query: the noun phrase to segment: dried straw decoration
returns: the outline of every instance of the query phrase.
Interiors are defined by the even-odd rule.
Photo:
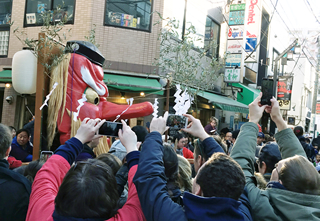
[[[48,137],[48,147],[50,148],[52,144],[54,137],[57,124],[58,116],[60,108],[62,108],[61,119],[60,119],[62,122],[62,117],[64,113],[66,102],[66,98],[68,79],[68,69],[71,56],[71,54],[69,53],[65,55],[65,56],[59,64],[52,70],[50,84],[50,89],[56,81],[58,84],[56,88],[53,92],[49,100],[48,107],[48,123],[47,127]]]

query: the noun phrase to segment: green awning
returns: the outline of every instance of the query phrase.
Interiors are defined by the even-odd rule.
[[[243,89],[243,92],[238,92],[237,95],[237,101],[242,103],[248,105],[257,97],[259,96],[260,92],[259,90],[251,88],[247,86],[240,83],[233,83],[231,84],[235,87],[238,87]]]
[[[0,83],[11,83],[12,81],[12,71],[10,70],[4,70],[0,72]]]
[[[228,111],[244,113],[249,113],[249,110],[247,105],[241,103],[227,97],[203,91],[204,92],[200,92],[198,95],[210,101],[210,103],[211,103],[218,108],[224,110],[224,111]]]
[[[155,79],[138,77],[119,75],[109,74],[105,74],[104,77],[104,81],[107,85],[109,89],[123,91],[138,92],[151,93],[159,95],[163,95],[163,89],[160,83]]]

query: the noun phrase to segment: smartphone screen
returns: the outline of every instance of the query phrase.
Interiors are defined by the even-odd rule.
[[[42,151],[40,156],[40,160],[46,162],[53,154],[53,152],[51,151]]]
[[[172,115],[170,114],[167,119],[166,126],[170,127],[171,128],[179,129],[179,130],[183,128],[186,128],[187,126],[187,118],[183,116],[179,115]]]
[[[266,104],[271,105],[271,103],[270,99],[272,99],[273,95],[273,81],[272,79],[268,79],[264,78],[262,81],[262,92],[263,94],[261,100],[261,105],[265,105]]]
[[[101,135],[116,137],[118,137],[119,128],[120,129],[122,129],[122,123],[112,122],[106,121],[99,129],[98,134]]]

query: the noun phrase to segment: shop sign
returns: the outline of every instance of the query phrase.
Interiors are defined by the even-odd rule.
[[[243,25],[244,23],[245,15],[245,11],[231,11],[229,14],[229,25]]]
[[[257,60],[256,56],[257,54],[256,50],[255,49],[257,45],[257,38],[246,38],[245,51],[246,53],[247,51],[246,58],[245,62],[247,63],[252,62],[256,62]]]
[[[224,66],[230,67],[234,67],[236,66],[241,67],[241,62],[242,58],[241,54],[228,54],[226,58],[226,65]]]
[[[281,110],[290,110],[291,103],[291,99],[293,80],[293,76],[280,76],[278,82],[277,98]]]
[[[316,114],[320,114],[320,103],[317,103],[316,108]]]
[[[242,50],[243,40],[228,40],[227,45],[227,53],[242,53]]]
[[[245,3],[241,4],[236,4],[230,5],[230,11],[244,11],[245,9]]]
[[[240,82],[241,77],[240,79],[241,72],[240,68],[226,68],[225,71],[224,82],[229,82],[236,83]]]
[[[248,56],[251,54],[250,57],[245,58],[245,62],[257,62],[258,58],[257,55],[258,57],[259,45],[255,50],[255,48],[260,40],[261,24],[261,17],[262,15],[261,10],[262,0],[249,0],[247,5],[246,3],[246,16],[245,20],[246,30],[246,43],[245,48],[246,52],[249,52]]]
[[[233,39],[243,39],[244,33],[244,26],[233,26],[229,28],[228,33],[228,40]]]

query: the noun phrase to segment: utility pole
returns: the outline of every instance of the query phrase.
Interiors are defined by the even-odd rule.
[[[278,64],[279,60],[295,46],[297,45],[298,41],[298,39],[294,39],[296,40],[288,47],[279,55],[275,58],[274,63],[273,80],[273,93],[276,99],[277,99],[277,95],[278,77]],[[275,128],[276,126],[274,122],[272,121],[271,120],[270,127],[270,132],[275,133]]]
[[[317,101],[318,87],[319,81],[320,63],[320,36],[318,36],[317,39],[318,52],[317,55],[317,68],[315,76],[314,94],[313,95],[312,113],[313,119],[313,131],[314,135],[313,138],[317,137],[316,136],[316,109]]]

